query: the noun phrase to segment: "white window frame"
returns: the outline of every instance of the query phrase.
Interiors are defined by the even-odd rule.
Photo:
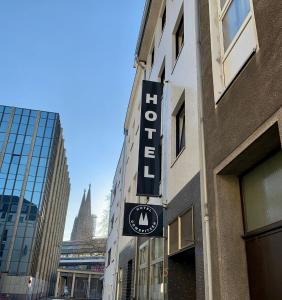
[[[152,238],[150,242],[150,266],[149,275],[150,273],[149,280],[149,299],[151,300],[152,298],[152,290],[151,292],[152,281],[153,277],[152,279],[153,268],[155,264],[156,265],[160,263],[164,264],[164,240],[161,238],[160,238],[162,243],[161,243],[163,248],[163,252],[161,257],[154,258],[153,253],[155,249],[153,243],[156,242],[156,238]],[[162,273],[163,283],[164,285],[164,276]]]
[[[140,244],[139,250],[138,269],[138,288],[137,299],[140,300],[140,274],[142,270],[146,270],[147,268],[146,277],[146,282],[147,288],[146,295],[148,298],[149,286],[150,285],[149,278],[150,271],[149,269],[150,263],[149,265],[150,255],[150,249],[149,240],[148,240],[141,245]],[[147,249],[146,261],[143,263],[141,263],[141,258],[140,254],[141,252],[144,248],[148,248]]]
[[[211,39],[212,63],[212,67],[215,103],[217,103],[243,67],[253,53],[258,51],[259,47],[257,35],[253,5],[253,1],[249,0],[250,8],[249,12],[232,41],[226,50],[224,50],[223,29],[222,22],[230,6],[234,0],[227,0],[221,9],[221,5],[220,0],[209,0],[210,29]],[[246,47],[246,51],[245,55],[241,57],[237,55],[232,58],[232,54],[236,55],[236,51],[242,51],[241,47],[245,47],[245,45],[239,42],[243,43],[244,33],[247,34],[247,29],[253,40]],[[234,68],[229,73],[225,70],[230,70],[230,66]],[[230,61],[228,67],[228,58]]]

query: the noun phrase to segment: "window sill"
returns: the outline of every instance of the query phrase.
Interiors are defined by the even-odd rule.
[[[194,242],[190,244],[190,245],[180,249],[174,251],[168,254],[169,257],[173,257],[172,256],[180,254],[185,251],[189,250],[193,250],[195,248],[195,244]]]
[[[175,60],[171,73],[171,75],[172,75],[175,69],[180,56],[181,56],[182,51],[184,47],[184,44],[183,44],[180,50],[178,55]]]
[[[174,160],[171,164],[170,168],[172,168],[176,163],[179,158],[185,150],[186,148],[186,146],[184,146],[180,152],[178,154]]]
[[[229,89],[233,84],[244,68],[252,58],[258,50],[257,48],[253,50],[253,51],[248,58],[243,64],[240,68],[238,72],[235,74],[234,78],[230,81],[228,85],[225,86],[222,90],[221,94],[216,97],[215,98],[215,106],[217,107],[220,102],[220,101],[228,91]]]

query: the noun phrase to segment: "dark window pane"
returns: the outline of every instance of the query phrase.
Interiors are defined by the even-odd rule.
[[[162,18],[162,30],[163,32],[166,22],[166,6],[163,11]]]
[[[175,36],[175,42],[176,48],[175,46],[176,52],[176,58],[177,58],[183,46],[184,42],[184,17],[182,16],[177,29]]]
[[[176,156],[179,154],[184,147],[185,145],[185,105],[183,104],[180,109],[176,116]]]

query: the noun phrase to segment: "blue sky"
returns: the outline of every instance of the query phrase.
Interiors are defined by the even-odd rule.
[[[133,69],[134,55],[145,0],[102,1],[98,0],[0,0],[0,104],[9,105],[59,112],[63,128],[72,186],[64,238],[68,239],[72,228],[73,220],[78,211],[83,191],[91,182],[92,186],[92,211],[100,217],[104,208],[106,195],[110,192],[113,176],[123,140],[123,124],[135,70]]]

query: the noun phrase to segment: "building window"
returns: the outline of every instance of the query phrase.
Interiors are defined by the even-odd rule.
[[[229,1],[225,0],[221,0],[221,16],[220,18],[222,22],[223,43],[225,52],[227,50],[231,43],[234,39],[236,35],[239,31],[243,23],[250,11],[250,4],[249,0],[233,0]]]
[[[151,53],[151,68],[153,66],[155,58],[155,51],[153,46]]]
[[[185,146],[185,103],[183,103],[180,108],[177,114],[176,115],[176,156],[180,155],[179,154]]]
[[[7,241],[7,235],[8,231],[6,228],[3,232],[2,241],[3,242]]]
[[[148,241],[146,242],[140,246],[139,251],[139,267],[138,271],[139,273],[138,279],[139,277],[138,294],[138,299],[141,300],[147,300],[148,298],[147,292],[148,290],[148,284],[149,264],[149,245]]]
[[[212,59],[215,100],[217,101],[250,57],[256,50],[258,45],[254,18],[251,0],[211,0],[211,14],[219,20],[218,24],[211,22],[211,39]]]
[[[175,58],[177,59],[181,51],[184,44],[184,17],[183,14],[180,20],[177,28],[175,32]]]
[[[164,296],[164,292],[163,271],[163,252],[164,248],[163,239],[161,238],[155,238],[151,240],[151,250],[150,271],[150,299],[158,300],[162,300]]]
[[[107,265],[108,267],[111,263],[111,248],[110,250],[109,248],[108,253]]]
[[[111,219],[110,226],[110,231],[112,231],[114,223],[114,214]]]
[[[166,24],[166,8],[165,6],[161,17],[161,27],[162,33]]]
[[[245,228],[246,232],[251,232],[276,223],[282,220],[282,203],[281,199],[282,191],[282,152],[280,151],[243,176],[241,180],[241,186],[244,206]]]
[[[165,81],[165,67],[164,65],[160,75],[160,79],[161,83],[163,83],[164,85]]]
[[[194,237],[193,214],[193,207],[191,207],[184,213],[176,218],[173,222],[169,224],[168,229],[169,236],[168,241],[168,251],[169,255],[171,255],[175,254],[184,249],[190,247],[194,245]]]

